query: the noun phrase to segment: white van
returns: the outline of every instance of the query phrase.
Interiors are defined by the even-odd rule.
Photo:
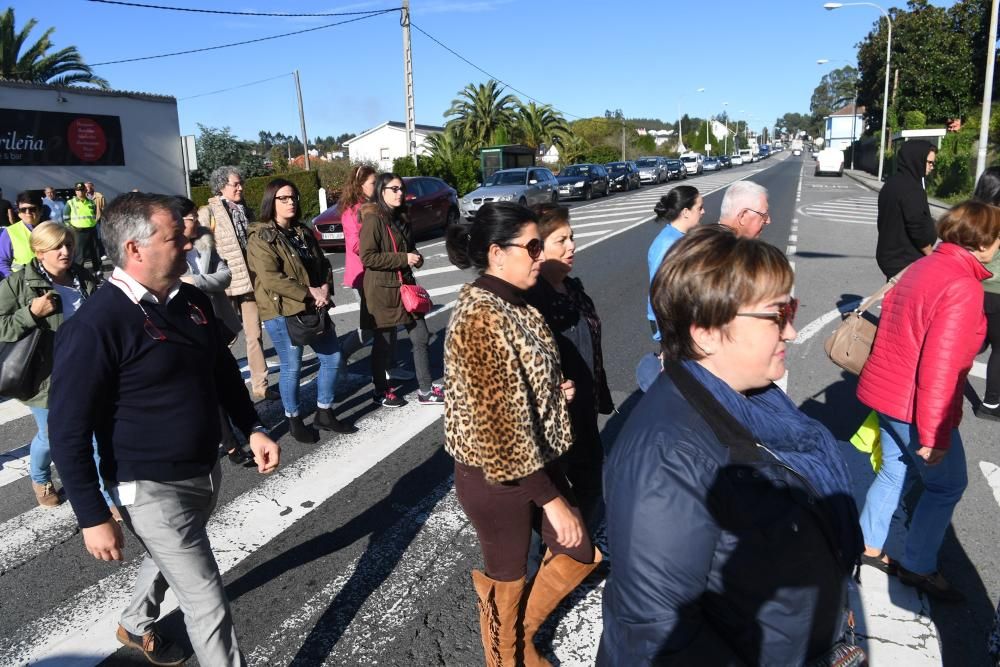
[[[743,159],[743,164],[749,164],[753,162],[753,151],[748,148],[744,148],[739,150],[739,154]]]
[[[684,166],[688,175],[700,175],[703,171],[703,156],[699,153],[690,151],[680,155],[680,159]]]

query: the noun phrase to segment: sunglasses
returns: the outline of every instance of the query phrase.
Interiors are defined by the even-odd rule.
[[[532,260],[537,259],[540,255],[543,249],[543,245],[540,239],[534,238],[524,244],[512,243],[508,243],[502,244],[502,247],[518,247],[524,249]]]
[[[24,206],[17,209],[21,213],[36,213],[39,207],[33,206]]]
[[[772,320],[778,325],[779,331],[783,331],[786,326],[793,324],[800,301],[796,298],[792,298],[787,302],[778,304],[778,310],[774,312],[753,312],[737,313],[736,316],[751,317],[761,319],[768,319]]]

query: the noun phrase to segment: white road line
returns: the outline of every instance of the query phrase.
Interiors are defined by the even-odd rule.
[[[574,218],[571,212],[570,219],[571,225],[574,230],[589,227],[617,224],[634,221],[637,217],[633,216],[625,218],[618,218],[607,220],[603,220],[596,222],[577,224],[577,218]]]
[[[4,537],[0,543],[0,576],[72,538],[79,530],[69,502],[65,502],[54,508],[36,507],[9,520],[0,525],[0,534]]]
[[[998,504],[1000,504],[1000,467],[989,462],[983,461],[978,462],[981,470],[987,482],[990,487],[994,497]]]
[[[438,274],[460,270],[458,266],[451,265],[439,267],[425,270],[415,271],[412,274],[417,278]]]
[[[19,401],[12,399],[8,399],[0,404],[0,425],[22,418],[31,414],[30,409]]]
[[[0,488],[30,475],[30,455],[28,452],[28,445],[24,445],[0,456]],[[0,540],[0,551],[3,547],[3,542]],[[0,535],[5,534],[0,531]]]
[[[613,230],[609,229],[602,230],[592,231],[587,232],[577,233],[574,232],[574,238],[578,239],[583,238],[598,236],[605,234]]]
[[[414,401],[393,413],[377,412],[359,422],[359,433],[337,437],[268,478],[258,487],[249,490],[215,512],[209,525],[209,533],[220,572],[226,573],[414,437],[441,417],[441,411],[428,409]],[[138,564],[138,558],[119,567],[118,571],[84,590],[38,619],[18,628],[14,634],[0,639],[0,653],[6,664],[19,664],[44,658],[57,659],[61,665],[94,665],[121,648],[114,635],[120,610],[128,603]],[[161,609],[162,616],[176,609],[176,599],[169,594]]]
[[[786,247],[786,255],[793,255],[795,254],[797,249],[795,245],[791,245],[791,244]]]

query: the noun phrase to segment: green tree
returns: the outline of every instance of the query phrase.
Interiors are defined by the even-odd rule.
[[[241,141],[234,135],[229,127],[219,129],[198,124],[199,134],[196,140],[196,148],[200,170],[192,173],[192,183],[204,183],[215,168],[226,165],[235,165],[240,167],[245,178],[267,175],[270,171],[264,164],[264,157],[256,152],[257,142]]]
[[[449,119],[448,123],[454,125],[470,149],[476,152],[482,147],[494,144],[502,130],[508,132],[515,123],[515,109],[520,101],[513,95],[504,93],[503,87],[496,81],[491,79],[485,84],[469,84],[460,92],[444,115]]]
[[[825,116],[838,109],[853,102],[858,78],[858,69],[848,65],[829,72],[821,78],[819,85],[815,88],[810,101],[810,111],[821,116]]]
[[[286,174],[289,170],[289,166],[284,148],[280,146],[272,146],[268,152],[269,158],[272,162],[273,168],[275,174]]]
[[[18,32],[15,27],[15,17],[13,8],[8,8],[0,17],[0,78],[21,81],[59,85],[89,84],[106,89],[110,87],[108,81],[94,73],[90,66],[86,65],[76,47],[70,46],[51,53],[53,46],[50,38],[56,28],[49,28],[28,48],[24,49],[30,33],[38,22],[33,17]]]
[[[551,105],[538,105],[534,102],[518,105],[516,114],[514,132],[518,142],[528,146],[537,151],[539,146],[557,144],[568,134],[569,128],[562,116],[552,109]]]
[[[564,137],[560,146],[560,162],[564,164],[572,164],[589,160],[593,149],[590,143],[581,136],[575,132]]]

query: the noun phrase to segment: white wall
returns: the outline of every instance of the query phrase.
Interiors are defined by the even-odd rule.
[[[95,114],[119,116],[124,150],[125,166],[0,166],[0,182],[6,198],[11,199],[21,190],[38,189],[48,185],[70,189],[79,181],[93,181],[96,189],[109,199],[134,188],[144,191],[184,195],[185,187],[176,102],[139,99],[124,96],[94,95],[65,90],[60,93],[66,102],[58,102],[59,93],[54,90],[7,86],[0,83],[0,108],[25,109],[66,113]]]
[[[378,129],[365,136],[353,139],[348,146],[351,162],[368,161],[376,163],[381,171],[390,171],[394,160],[407,155],[406,135],[405,130],[387,125]],[[426,144],[428,134],[417,130],[415,134],[418,155],[425,155],[429,153]]]

